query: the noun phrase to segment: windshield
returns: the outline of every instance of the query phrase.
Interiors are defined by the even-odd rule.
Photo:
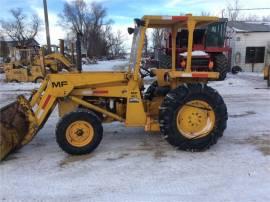
[[[136,60],[138,52],[138,48],[140,40],[141,34],[141,29],[140,27],[136,27],[134,30],[133,39],[131,50],[129,65],[129,67],[131,71],[132,72],[133,72],[136,64]]]
[[[206,47],[223,47],[224,45],[226,29],[227,23],[225,22],[219,22],[211,24],[210,24],[207,29],[206,40]]]

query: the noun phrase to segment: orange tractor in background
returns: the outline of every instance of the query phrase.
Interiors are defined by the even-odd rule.
[[[230,71],[229,65],[228,58],[230,51],[230,47],[226,45],[226,33],[227,19],[222,18],[218,21],[210,24],[204,24],[197,26],[194,32],[194,37],[192,51],[192,71],[210,71],[219,72],[219,80],[224,80],[228,71]],[[178,30],[176,38],[176,68],[180,70],[184,70],[187,65],[187,58],[188,36],[188,28],[183,28]],[[172,45],[172,33],[168,30],[166,30],[164,40],[165,48],[159,49],[156,55],[156,60],[158,60],[161,67],[171,67]]]

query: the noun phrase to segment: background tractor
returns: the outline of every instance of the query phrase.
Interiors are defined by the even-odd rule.
[[[193,51],[192,56],[192,71],[214,71],[220,73],[219,80],[224,80],[228,71],[229,71],[228,59],[225,54],[229,55],[228,54],[230,49],[226,44],[226,33],[227,19],[219,19],[219,21],[208,24],[198,25],[194,31],[193,47],[192,48]],[[186,68],[187,55],[188,39],[188,30],[185,28],[181,28],[183,29],[178,30],[176,38],[176,68],[182,70]],[[158,50],[157,59],[160,63],[161,68],[167,67],[169,68],[171,67],[172,45],[172,34],[170,30],[166,30],[165,39],[165,49]]]
[[[12,62],[4,64],[4,72],[6,77],[6,81],[11,82],[33,82],[37,83],[43,81],[47,73],[55,73],[60,72],[64,70],[69,71],[76,71],[75,66],[63,55],[59,53],[51,53],[43,57],[43,53],[42,48],[39,52],[39,54],[34,53],[32,49],[16,49],[12,52],[14,52],[14,57],[12,57]]]
[[[91,72],[50,74],[46,76],[39,89],[28,99],[23,96],[19,96],[17,101],[5,107],[0,110],[1,136],[0,140],[1,160],[14,150],[19,148],[31,141],[45,123],[53,109],[58,105],[59,114],[61,118],[56,127],[56,140],[60,147],[69,154],[77,155],[90,153],[100,144],[103,134],[102,124],[117,121],[124,123],[128,127],[142,127],[147,131],[159,131],[170,144],[182,150],[197,151],[204,151],[217,142],[225,130],[228,116],[226,106],[222,98],[217,91],[207,85],[208,81],[219,79],[219,72],[210,71],[195,71],[191,64],[193,43],[193,33],[196,26],[211,24],[220,20],[215,17],[203,17],[188,15],[184,16],[145,16],[141,19],[135,19],[136,27],[127,29],[129,33],[133,35],[133,39],[128,70],[124,71]],[[170,69],[153,68],[142,71],[141,60],[146,30],[150,28],[164,28],[164,27],[172,29],[172,65]],[[186,28],[188,32],[187,63],[185,69],[178,69],[176,62],[176,41],[179,28]],[[154,76],[154,82],[144,94],[144,81],[146,76]]]
[[[7,83],[8,82],[40,82],[44,79],[45,75],[45,68],[43,63],[43,65],[37,64],[33,64],[33,58],[36,57],[42,57],[39,55],[35,54],[34,55],[32,50],[30,49],[14,49],[13,52],[10,63],[5,63],[4,66],[4,71]]]

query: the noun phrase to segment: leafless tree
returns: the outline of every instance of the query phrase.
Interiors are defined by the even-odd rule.
[[[118,56],[122,57],[126,55],[126,53],[124,43],[124,37],[121,31],[119,29],[116,34],[113,38],[113,40],[111,44],[111,55],[114,57],[118,57]]]
[[[199,15],[204,16],[210,16],[210,12],[205,11],[201,11],[201,14]]]
[[[261,21],[262,20],[261,17],[260,17],[257,15],[249,15],[245,17],[244,20],[245,21],[252,22]]]
[[[148,37],[146,33],[145,32],[144,45],[144,51],[143,51],[146,56],[148,53],[148,46],[149,42],[148,41]]]
[[[270,15],[266,16],[263,16],[262,19],[263,22],[270,22]]]
[[[109,55],[112,51],[113,44],[112,43],[118,36],[113,34],[111,27],[112,21],[110,20],[105,20],[107,13],[106,9],[100,3],[92,2],[91,4],[87,4],[85,0],[77,0],[65,3],[63,12],[59,15],[61,19],[61,23],[60,24],[64,27],[69,27],[73,32],[82,34],[82,44],[87,51],[87,55],[91,57],[96,57],[105,56]]]
[[[162,48],[162,40],[164,39],[165,31],[164,29],[156,28],[158,29],[154,29],[152,35],[152,40],[153,40],[152,42],[153,46],[155,49],[159,49]]]
[[[235,21],[239,20],[240,14],[240,10],[238,9],[241,9],[240,0],[233,0],[230,2],[228,2],[225,14],[225,18],[226,17],[231,21]]]
[[[78,33],[83,33],[84,30],[87,11],[88,11],[86,3],[82,0],[77,0],[70,3],[66,2],[64,5],[63,13],[59,14],[59,16],[61,19],[62,20],[58,23],[64,27],[69,27],[73,32]]]
[[[109,41],[105,40],[114,37],[109,35],[112,35],[111,26],[112,21],[106,21],[104,20],[107,15],[106,9],[100,4],[98,3],[93,2],[90,6],[90,12],[88,15],[86,22],[86,31],[84,34],[85,43],[88,47],[87,46],[88,53],[89,55],[98,56],[103,56],[108,54],[110,46]]]
[[[0,21],[2,30],[4,34],[10,38],[15,41],[17,41],[20,46],[26,46],[28,41],[35,38],[36,34],[37,35],[41,25],[41,22],[38,16],[35,14],[33,14],[30,20],[27,15],[24,14],[23,9],[19,8],[17,8],[10,10],[10,11],[12,18],[7,20],[2,20]]]

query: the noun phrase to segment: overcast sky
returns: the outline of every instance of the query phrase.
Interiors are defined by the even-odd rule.
[[[133,19],[147,14],[160,15],[177,15],[180,13],[193,13],[193,15],[199,15],[202,11],[211,13],[211,15],[221,16],[222,11],[227,5],[230,0],[96,0],[96,2],[100,2],[107,8],[108,18],[114,20],[114,30],[120,29],[121,31],[126,32],[126,28],[133,25]],[[42,0],[0,0],[1,6],[0,18],[8,19],[9,15],[8,11],[13,8],[23,8],[28,13],[37,12],[41,19],[44,20],[43,7]],[[65,37],[66,31],[58,25],[59,22],[58,15],[63,9],[63,3],[66,1],[73,1],[71,0],[47,0],[49,13],[50,30],[52,42],[57,44],[59,39]],[[247,8],[270,7],[269,0],[240,0],[241,8]],[[255,14],[260,16],[265,15],[270,15],[270,10],[262,10],[258,11],[243,11],[242,14],[249,15],[253,15]],[[43,28],[38,37],[38,41],[42,44],[45,43],[45,33]],[[85,0],[90,3],[94,1],[91,0]]]

